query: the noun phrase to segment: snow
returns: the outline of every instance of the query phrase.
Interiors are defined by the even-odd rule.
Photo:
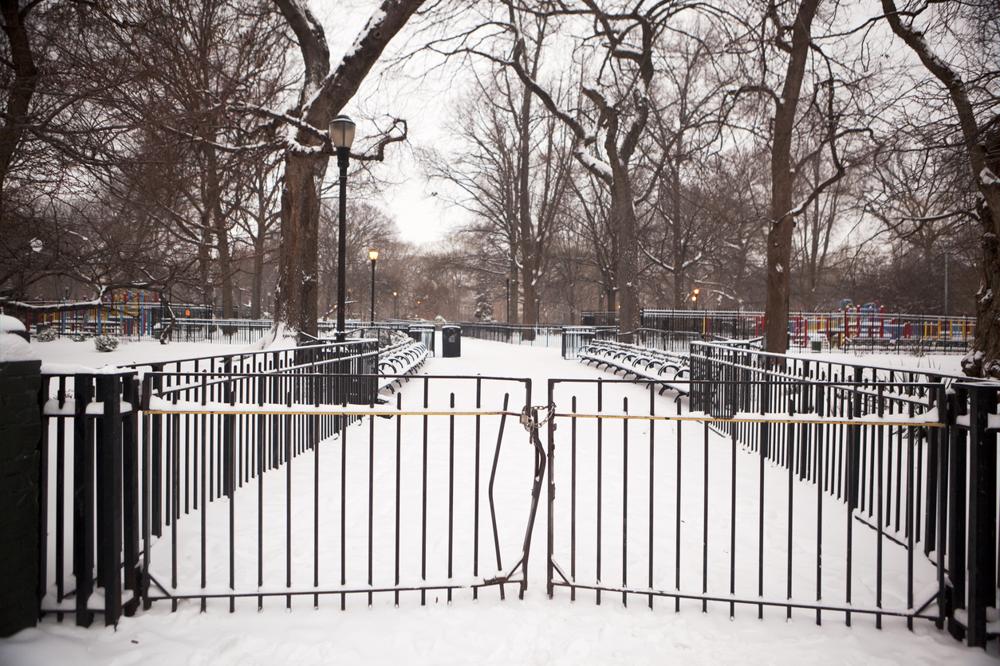
[[[1000,177],[993,173],[989,167],[983,167],[979,175],[981,183],[985,186],[993,186],[1000,185]]]
[[[938,371],[944,374],[962,374],[961,361],[963,357],[959,354],[938,354],[932,353],[921,355],[916,355],[885,353],[875,353],[841,352],[833,351],[817,353],[803,350],[791,350],[788,354],[808,360],[830,361],[836,363],[856,363],[890,369],[919,371],[924,372]]]
[[[20,320],[14,317],[0,313],[0,334],[11,332],[25,332],[25,326]]]
[[[122,339],[118,348],[111,352],[98,352],[90,340],[78,342],[62,338],[50,342],[42,343],[35,343],[31,345],[43,362],[43,372],[54,374],[88,371],[107,366],[114,367],[136,363],[146,363],[163,362],[196,357],[240,352],[249,350],[247,345],[212,343],[190,343],[176,342],[164,345],[154,340],[131,342]]]
[[[428,607],[420,607],[418,592],[402,592],[398,609],[384,593],[369,608],[363,595],[350,596],[342,613],[336,596],[324,596],[315,610],[310,596],[295,597],[289,613],[281,597],[267,599],[258,613],[255,599],[239,600],[232,615],[225,599],[208,601],[208,613],[199,613],[198,601],[182,601],[174,614],[165,600],[120,622],[116,630],[96,624],[87,630],[49,619],[0,643],[0,664],[196,663],[536,664],[737,663],[900,663],[905,664],[992,663],[983,651],[967,649],[923,620],[909,633],[903,621],[886,617],[884,630],[876,630],[870,616],[856,616],[852,629],[835,612],[823,612],[823,626],[816,626],[813,611],[800,610],[787,622],[783,608],[767,609],[761,622],[754,607],[738,606],[731,621],[726,603],[711,603],[705,614],[697,601],[683,601],[677,614],[672,599],[657,600],[652,612],[638,594],[622,609],[619,594],[606,593],[603,605],[595,605],[592,592],[579,591],[575,603],[561,587],[551,600],[545,596],[546,511],[543,493],[533,537],[528,591],[521,602],[510,587],[503,602],[494,588],[485,588],[474,602],[468,590],[458,590],[449,604],[444,591],[428,593]],[[657,498],[665,519],[673,515],[672,434],[682,427],[693,442],[685,450],[684,497],[682,590],[701,592],[702,491],[722,508],[709,527],[709,592],[728,594],[730,472],[738,480],[737,594],[756,584],[756,489],[757,458],[741,450],[731,471],[729,441],[711,433],[703,451],[716,451],[707,488],[702,483],[702,429],[697,423],[657,422],[652,426],[668,451],[656,457]],[[450,377],[432,380],[431,408],[455,399],[456,409],[476,411],[470,380],[452,379],[454,375],[483,375],[482,410],[496,410],[507,392],[514,413],[525,403],[521,385],[484,378],[521,377],[532,379],[531,405],[548,403],[548,378],[613,379],[610,375],[559,357],[559,350],[464,339],[461,358],[430,358],[423,371]],[[397,421],[376,418],[351,427],[347,437],[362,446],[347,451],[348,583],[365,579],[364,540],[366,522],[369,426],[376,435],[375,478],[392,480],[381,445],[394,443]],[[508,418],[496,484],[505,572],[517,548],[530,498],[532,447],[518,421]],[[312,580],[313,452],[305,452],[291,461],[293,552],[294,583],[305,586]],[[448,465],[448,417],[430,417],[429,513],[436,527],[430,532],[428,581],[444,578],[442,521]],[[620,525],[609,518],[621,511],[622,424],[608,421],[604,426],[606,505],[604,585],[621,582],[621,558],[613,554],[624,541]],[[768,466],[768,521],[766,548],[770,560],[764,596],[784,600],[784,521],[788,472]],[[267,533],[264,590],[284,588],[285,468],[265,474],[265,520],[275,528]],[[579,419],[579,464],[580,502],[578,583],[592,580],[593,523],[581,516],[593,516],[593,420]],[[815,556],[815,489],[795,482],[796,541],[795,598],[806,600],[816,591],[811,562]],[[419,474],[420,417],[403,417],[403,543],[410,546],[419,534],[419,493],[414,500],[413,473]],[[341,442],[333,437],[320,445],[320,534],[337,544]],[[841,544],[844,506],[832,498],[824,500],[823,595],[835,604],[844,563]],[[207,509],[209,588],[226,587],[228,501],[220,498]],[[556,560],[565,565],[568,540],[568,419],[557,421]],[[99,358],[119,362],[149,362],[223,352],[226,345],[167,345],[132,343]],[[198,591],[198,518],[185,516],[178,523],[179,589]],[[392,493],[375,495],[375,586],[391,572]],[[456,576],[467,577],[471,514],[468,504],[469,475],[456,474]],[[630,488],[635,488],[630,514],[629,544],[644,543],[645,456],[629,457]],[[235,494],[236,544],[251,544],[256,537],[256,481],[251,481]],[[885,541],[885,608],[900,607],[901,549]],[[620,413],[623,396],[638,410],[649,407],[648,393],[635,385],[606,383],[605,411]],[[673,590],[672,530],[658,527],[656,588]],[[91,361],[98,355],[88,344],[58,341],[41,346],[46,362]],[[560,412],[576,395],[578,412],[593,410],[593,384],[555,384]],[[455,470],[469,470],[470,418],[457,417]],[[170,530],[151,549],[157,580],[169,584]],[[237,550],[236,586],[256,586],[256,554]],[[856,576],[869,564],[874,532],[855,530]],[[336,547],[321,552],[321,586],[338,587]],[[423,382],[418,376],[401,388],[403,409],[421,409]],[[631,586],[646,585],[642,547],[628,556]],[[924,558],[917,558],[915,573],[919,604],[935,572]],[[491,458],[499,416],[482,416],[484,458]],[[639,420],[627,425],[642,453],[651,422]],[[855,603],[870,606],[871,582],[858,577]],[[494,576],[491,540],[481,559],[480,578]],[[656,401],[657,414],[675,413],[674,397],[668,393]],[[410,560],[403,566],[403,583],[417,575]]]
[[[0,333],[0,362],[13,362],[20,361],[37,360],[38,356],[33,346],[17,335],[10,333]]]

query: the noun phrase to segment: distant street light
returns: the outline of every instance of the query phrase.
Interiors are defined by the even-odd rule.
[[[337,326],[336,341],[343,342],[346,338],[346,323],[345,319],[346,303],[346,190],[350,151],[354,138],[356,125],[347,115],[338,115],[329,123],[329,131],[331,143],[336,152],[339,170],[339,206],[338,229],[338,276],[337,299]]]
[[[398,292],[393,290],[394,308],[394,312],[393,316],[395,320],[399,318],[398,311]]]
[[[379,254],[378,250],[372,247],[368,252],[368,257],[371,263],[371,296],[370,319],[372,325],[374,325],[375,317],[375,275],[376,265]]]
[[[511,279],[508,277],[506,280],[506,323],[510,323],[511,318],[510,303],[510,295]]]

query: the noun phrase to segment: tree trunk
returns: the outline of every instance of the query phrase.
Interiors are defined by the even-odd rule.
[[[973,349],[962,361],[962,367],[965,374],[976,377],[987,377],[1000,380],[1000,247],[997,234],[983,233],[981,242],[983,251],[981,274],[981,286],[977,293],[976,314],[977,319]],[[981,203],[979,207],[980,220],[984,230],[993,229],[993,222],[988,207]]]
[[[221,306],[223,318],[230,318],[235,316],[233,294],[234,290],[233,275],[227,230],[224,221],[216,218],[215,234],[217,257],[217,262],[219,273],[219,281],[221,292]]]
[[[213,287],[210,273],[211,269],[211,261],[210,250],[212,242],[211,231],[208,225],[207,215],[203,212],[201,218],[201,236],[198,248],[198,265],[201,293],[201,305],[214,306],[213,291]]]
[[[222,210],[221,195],[217,157],[213,147],[205,145],[203,149],[206,157],[207,194],[209,199],[203,203],[211,215],[217,256],[217,265],[219,272],[219,278],[218,283],[221,290],[221,317],[230,318],[234,316],[233,289],[233,275],[227,225],[225,217]]]
[[[509,313],[510,321],[509,323],[516,324],[520,321],[518,308],[520,288],[519,273],[516,265],[512,263],[510,270],[510,309]]]
[[[322,183],[327,168],[328,156],[324,154],[288,154],[286,164],[281,203],[281,237],[275,321],[285,322],[295,330],[313,336],[317,335],[318,230],[320,203],[317,186]]]
[[[262,315],[263,277],[264,263],[264,234],[262,230],[254,242],[254,251],[255,253],[253,262],[254,272],[252,287],[252,296],[250,317],[253,319],[259,319]]]
[[[612,183],[611,198],[612,213],[618,232],[619,249],[615,274],[617,282],[622,293],[621,306],[618,315],[618,323],[621,339],[626,342],[631,342],[633,331],[639,328],[639,312],[637,279],[638,249],[636,238],[636,219],[630,179],[624,169],[617,169]]]
[[[788,348],[788,328],[792,239],[795,221],[792,214],[794,179],[791,163],[791,154],[796,112],[811,39],[811,24],[820,0],[801,0],[793,27],[789,59],[780,98],[775,101],[775,112],[771,154],[771,224],[767,240],[767,283],[765,339],[767,352],[784,354]]]

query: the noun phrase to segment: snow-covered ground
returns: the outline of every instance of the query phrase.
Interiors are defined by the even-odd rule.
[[[218,355],[249,350],[249,346],[206,342],[202,343],[173,343],[162,345],[155,340],[132,341],[122,340],[117,348],[110,352],[98,352],[92,340],[77,342],[64,337],[50,342],[33,342],[32,347],[45,364],[76,365],[98,368],[109,366],[125,365],[140,362],[150,362],[169,361],[211,355]]]
[[[908,369],[924,371],[934,370],[950,374],[962,374],[961,361],[963,354],[953,354],[931,353],[920,355],[882,353],[846,353],[833,351],[817,353],[799,350],[790,352],[793,355],[812,360],[823,360],[827,361],[857,363],[895,369]]]
[[[714,603],[702,614],[699,601],[684,601],[678,614],[671,599],[660,599],[650,612],[641,596],[622,609],[619,595],[606,593],[602,606],[595,605],[592,592],[580,592],[573,603],[563,589],[550,601],[545,594],[545,492],[532,539],[530,586],[523,602],[510,592],[502,602],[494,589],[483,590],[476,602],[463,590],[447,605],[444,591],[428,593],[428,607],[420,607],[417,593],[404,593],[397,609],[384,594],[369,609],[362,595],[347,599],[347,612],[340,612],[337,597],[323,597],[315,610],[310,596],[296,598],[289,613],[282,598],[267,599],[258,613],[255,600],[240,601],[232,615],[224,601],[209,602],[209,612],[199,614],[197,601],[182,602],[176,614],[165,601],[112,629],[81,629],[52,619],[0,643],[0,664],[214,664],[218,663],[529,664],[743,663],[990,663],[984,652],[967,649],[921,620],[910,633],[901,621],[886,618],[884,630],[875,630],[872,618],[856,615],[852,629],[830,612],[818,628],[812,611],[798,611],[786,622],[783,608],[768,609],[760,622],[753,607],[737,607],[735,619],[729,619],[728,604]],[[320,534],[330,543],[321,556],[322,584],[339,584],[339,479],[346,468],[348,519],[348,583],[364,580],[370,426],[375,434],[373,473],[379,489],[373,502],[376,584],[391,575],[393,495],[384,493],[394,475],[396,421],[379,419],[352,427],[348,439],[365,446],[348,448],[343,469],[337,439],[324,441],[319,462],[308,451],[293,459],[290,478],[282,468],[265,474],[267,525],[267,585],[284,585],[286,482],[291,478],[294,580],[311,582],[315,462],[320,466]],[[657,423],[654,433],[664,448],[655,461],[657,514],[664,523],[654,536],[657,567],[653,588],[673,589],[674,444],[677,427],[683,427],[682,591],[701,592],[703,454],[710,451],[709,592],[728,592],[731,444],[695,424]],[[559,357],[557,350],[464,339],[462,359],[433,358],[424,368],[430,374],[532,378],[532,405],[545,404],[548,378],[609,378],[607,374]],[[523,429],[509,418],[503,436],[497,493],[505,569],[517,552],[530,497],[532,449]],[[645,580],[649,421],[628,425],[634,453],[627,467],[630,485],[629,584],[641,588]],[[604,585],[615,585],[621,578],[622,425],[604,424]],[[109,354],[98,354],[90,343],[53,342],[35,345],[46,362],[90,364],[176,359],[231,350],[223,345],[131,344]],[[443,577],[447,541],[445,530],[449,418],[430,418],[429,515],[433,516],[428,547],[431,579]],[[737,459],[737,592],[752,596],[756,586],[756,458],[740,450]],[[578,422],[578,582],[594,582],[594,422]],[[766,596],[784,597],[787,471],[767,468]],[[456,418],[456,577],[469,573],[472,418]],[[420,417],[405,417],[402,438],[404,559],[419,540],[419,487],[408,481],[419,477]],[[815,489],[796,481],[795,596],[814,589]],[[236,493],[237,585],[256,584],[256,481]],[[568,566],[569,422],[561,419],[557,433],[556,556],[562,566]],[[840,544],[844,507],[832,499],[824,500],[824,598],[835,599],[843,576]],[[207,510],[209,580],[217,586],[227,579],[228,503],[219,499]],[[197,589],[199,523],[196,512],[178,522],[180,589]],[[460,410],[476,408],[476,392],[469,380],[435,379],[431,407],[453,399]],[[857,603],[870,606],[871,585],[859,571],[870,565],[872,533],[863,527],[855,532]],[[886,607],[900,607],[901,550],[886,543]],[[518,386],[484,380],[481,406],[496,410],[507,392],[514,412],[525,402]],[[626,396],[635,410],[648,407],[647,393],[633,386],[607,387],[605,410],[618,410]],[[566,384],[557,395],[562,412],[573,394],[580,412],[594,408],[591,388]],[[487,476],[500,417],[482,417],[483,459],[479,468]],[[153,568],[161,580],[168,579],[170,532],[153,547]],[[422,406],[422,382],[416,379],[403,386],[403,409]],[[481,575],[491,576],[492,538],[483,524]],[[673,408],[672,395],[656,399],[657,414]],[[417,576],[412,561],[404,565],[403,580]],[[917,562],[917,581],[927,577],[926,562]]]

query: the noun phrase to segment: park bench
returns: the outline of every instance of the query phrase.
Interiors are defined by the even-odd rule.
[[[581,362],[610,371],[614,374],[621,372],[623,377],[631,376],[640,379],[662,382],[660,394],[669,389],[681,395],[689,395],[689,383],[680,381],[691,376],[687,358],[680,354],[642,347],[614,341],[600,340],[589,343],[579,356]]]

